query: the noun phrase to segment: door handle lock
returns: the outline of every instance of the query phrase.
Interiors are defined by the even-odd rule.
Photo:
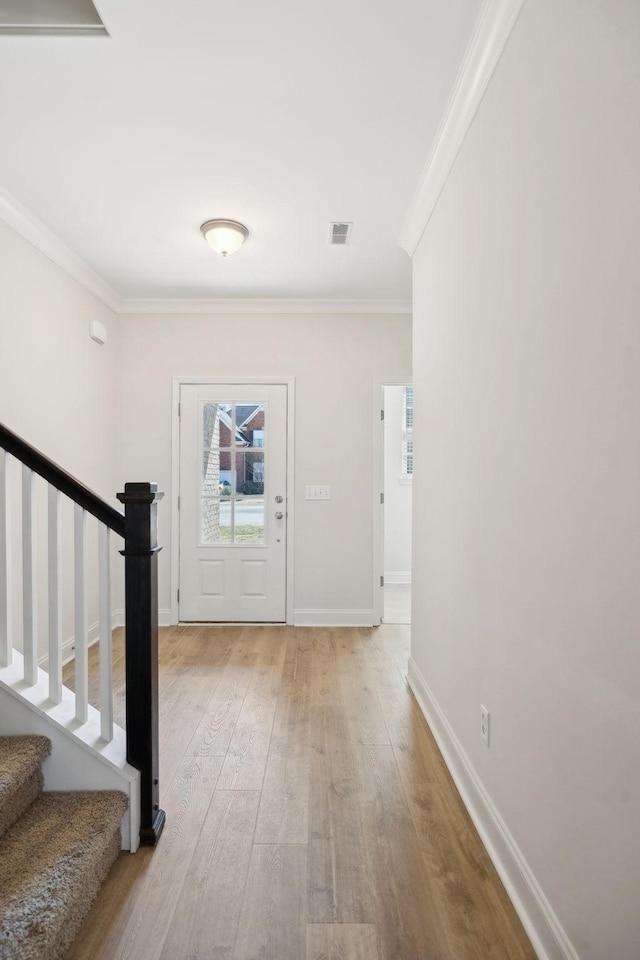
[[[275,502],[278,503],[282,503],[283,501],[283,497],[279,495],[275,497]]]
[[[278,521],[279,520],[283,519],[284,514],[280,511],[279,511],[275,513],[275,517]]]

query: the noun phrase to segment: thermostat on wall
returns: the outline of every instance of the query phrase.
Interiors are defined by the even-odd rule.
[[[107,330],[105,326],[98,321],[91,321],[90,326],[90,335],[93,340],[102,345],[107,341]]]

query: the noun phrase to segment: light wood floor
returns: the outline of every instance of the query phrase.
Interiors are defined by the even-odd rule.
[[[168,821],[157,849],[121,855],[66,960],[480,960],[536,960],[532,949],[470,821],[405,680],[409,627],[385,625],[375,629],[318,629],[282,627],[181,627],[161,630],[161,797]],[[121,656],[116,655],[116,672],[121,679]]]

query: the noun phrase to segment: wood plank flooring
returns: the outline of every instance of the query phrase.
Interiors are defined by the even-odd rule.
[[[65,960],[535,960],[535,955],[455,789],[430,732],[405,682],[410,627],[386,624],[376,629],[245,626],[175,627],[160,630],[161,760],[161,799],[168,821],[157,849],[121,855]],[[115,635],[116,713],[123,711],[122,631]],[[91,654],[90,698],[96,703],[95,650]],[[72,667],[65,670],[65,682],[73,683]]]

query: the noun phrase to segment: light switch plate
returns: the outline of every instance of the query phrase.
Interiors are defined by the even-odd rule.
[[[329,485],[307,485],[305,488],[305,496],[307,500],[331,500],[331,489]]]

